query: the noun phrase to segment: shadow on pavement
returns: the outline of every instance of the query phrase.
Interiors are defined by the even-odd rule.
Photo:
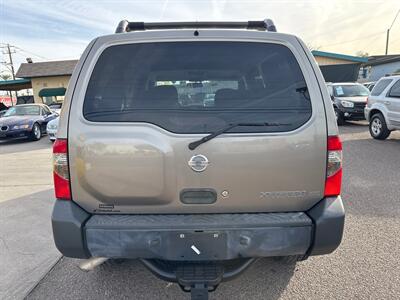
[[[346,121],[344,126],[359,127],[366,128],[364,127],[368,126],[368,122],[366,121]]]
[[[372,139],[348,140],[343,143],[343,152],[344,158],[343,171],[342,194],[343,201],[347,212],[356,215],[382,216],[389,217],[398,217],[400,211],[399,190],[398,190],[400,163],[399,157],[400,149],[400,139],[395,136],[391,139],[381,141]]]
[[[190,295],[181,291],[177,284],[170,284],[157,278],[152,274],[138,260],[127,260],[117,264],[106,263],[89,272],[83,272],[78,267],[80,260],[63,258],[27,298],[28,299],[141,299],[190,299]],[[210,294],[210,299],[279,299],[289,282],[295,271],[295,264],[285,264],[269,259],[260,259],[235,280],[222,283],[215,292]]]
[[[341,134],[346,133],[350,133],[355,134],[359,133],[368,132],[368,123],[365,121],[357,121],[359,122],[353,121],[346,121],[344,125],[339,126],[339,130]]]
[[[49,149],[52,148],[52,144],[48,138],[47,136],[43,136],[40,141],[32,141],[28,139],[23,138],[6,140],[0,140],[0,154],[18,153],[23,152],[35,150],[45,149]]]
[[[266,299],[270,300],[279,299],[281,295],[285,290],[295,272],[296,267],[295,263],[288,264],[269,258],[263,258],[256,262],[237,279],[222,284],[215,292],[215,299]],[[240,284],[237,283],[240,279]]]
[[[54,245],[50,220],[54,199],[52,188],[44,191],[0,203],[0,299],[23,299],[36,284],[49,270],[52,265],[59,259],[60,255]]]

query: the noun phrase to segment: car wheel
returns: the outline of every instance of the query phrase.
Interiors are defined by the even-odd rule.
[[[386,122],[382,114],[378,113],[373,115],[370,121],[369,125],[369,129],[371,136],[375,139],[383,140],[387,138],[390,134],[391,132],[387,127]]]
[[[337,123],[339,126],[344,125],[345,121],[343,114],[339,110],[335,108],[335,114]]]
[[[35,123],[34,122],[32,129],[30,138],[32,139],[30,140],[36,141],[40,140],[42,135],[42,134],[39,124]]]

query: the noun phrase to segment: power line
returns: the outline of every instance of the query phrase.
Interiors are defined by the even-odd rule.
[[[398,14],[399,16],[400,10],[400,9],[399,9],[396,14],[395,18],[393,19],[392,23],[389,28],[388,27],[386,34],[387,32],[386,37],[386,46],[385,55],[387,55],[388,54],[389,40],[390,31],[397,18]]]
[[[45,60],[50,60],[50,59],[43,56],[37,54],[30,51],[26,50],[14,45],[9,45],[12,47],[20,51],[21,52],[23,52],[27,54],[32,55],[38,58]],[[0,46],[0,48],[6,48],[8,44],[4,43],[0,43],[1,45],[5,45],[4,46]]]
[[[400,12],[400,8],[397,12],[397,13],[390,27],[389,26],[389,31],[391,29],[398,16]]]
[[[30,51],[22,49],[23,48],[17,47],[16,46],[14,47],[22,52],[25,52],[27,54],[33,55],[37,57],[38,58],[46,60],[49,60],[49,58],[44,57],[40,55],[34,53]]]
[[[328,44],[328,45],[321,46],[321,48],[326,47],[334,46],[344,44],[350,43],[361,40],[370,39],[371,37],[379,35],[385,32],[386,31],[380,31],[382,32],[377,32],[373,34],[371,34],[367,37],[363,37],[346,41],[336,43],[332,44]]]

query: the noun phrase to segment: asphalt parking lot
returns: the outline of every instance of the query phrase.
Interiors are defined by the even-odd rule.
[[[347,213],[344,238],[340,248],[331,255],[311,258],[297,264],[285,264],[269,259],[259,260],[239,278],[221,285],[209,298],[215,299],[398,299],[400,292],[400,133],[395,131],[387,141],[377,141],[370,138],[366,122],[353,122],[340,128],[341,137],[344,142],[344,159],[343,198]],[[104,264],[93,271],[85,273],[78,269],[79,260],[59,257],[51,241],[51,231],[49,226],[52,197],[51,184],[51,144],[45,136],[40,142],[25,142],[0,143],[0,223],[5,210],[8,217],[21,206],[27,208],[34,207],[35,221],[26,216],[29,222],[41,222],[45,225],[35,233],[41,245],[37,247],[32,239],[25,243],[23,251],[32,255],[31,261],[36,259],[43,260],[41,268],[24,272],[22,263],[14,273],[16,262],[0,258],[0,264],[7,263],[5,268],[0,268],[0,279],[12,280],[5,272],[10,272],[17,280],[39,270],[43,277],[37,285],[27,286],[16,293],[16,284],[4,286],[7,293],[0,293],[0,297],[20,299],[28,293],[27,299],[189,299],[189,295],[182,292],[177,285],[164,282],[156,278],[137,261]],[[4,223],[0,228],[0,250],[6,254],[13,251],[12,246],[18,247],[18,241],[11,242],[11,228]],[[19,226],[26,220],[18,218],[13,226]],[[28,225],[21,230],[27,230],[27,235],[31,236]],[[36,250],[44,249],[45,258]]]

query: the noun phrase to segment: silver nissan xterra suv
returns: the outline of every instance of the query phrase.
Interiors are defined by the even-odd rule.
[[[259,257],[288,257],[303,260],[312,255],[329,254],[341,243],[344,223],[344,211],[341,198],[342,150],[332,104],[321,73],[310,52],[300,39],[292,35],[277,33],[272,20],[237,22],[191,22],[149,23],[121,21],[115,34],[99,37],[92,41],[83,54],[71,77],[61,114],[57,139],[53,147],[54,177],[56,199],[52,220],[55,245],[66,257],[111,259],[122,258],[139,259],[154,273],[166,280],[177,283],[194,298],[202,299],[221,282],[237,275]]]

